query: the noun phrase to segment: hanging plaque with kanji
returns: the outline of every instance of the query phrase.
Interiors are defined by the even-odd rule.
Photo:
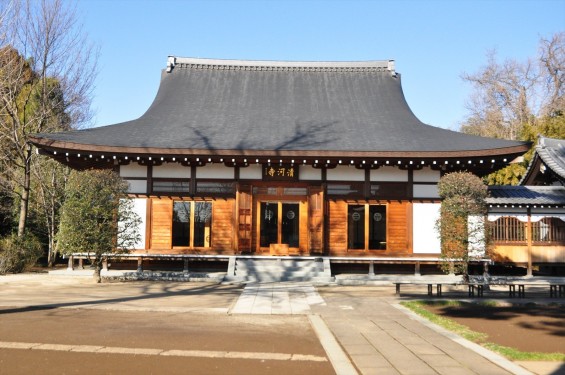
[[[298,181],[298,167],[290,164],[272,165],[268,165],[264,164],[263,167],[262,177],[263,181]]]

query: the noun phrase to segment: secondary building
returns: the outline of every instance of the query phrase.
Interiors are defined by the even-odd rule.
[[[555,139],[540,136],[531,162],[521,182],[521,186],[490,186],[489,211],[488,220],[492,222],[495,261],[506,264],[514,264],[526,267],[528,275],[532,275],[537,269],[550,274],[563,274],[565,263],[565,140]]]

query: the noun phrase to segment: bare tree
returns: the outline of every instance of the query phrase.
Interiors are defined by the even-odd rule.
[[[32,210],[36,213],[37,219],[42,223],[41,230],[42,234],[48,239],[47,263],[49,267],[53,267],[58,250],[56,239],[59,226],[61,208],[64,202],[65,190],[67,180],[70,169],[50,158],[42,157],[36,159],[32,165],[32,189],[35,193],[34,199],[31,200],[32,205]]]
[[[474,74],[463,74],[462,78],[473,85],[474,90],[467,104],[469,114],[462,124],[461,129],[465,132],[479,135],[510,139],[523,139],[529,134],[524,134],[523,129],[524,125],[536,126],[536,122],[542,121],[548,116],[559,115],[565,108],[565,33],[561,32],[548,39],[540,39],[538,56],[524,62],[520,62],[510,59],[501,63],[497,62],[496,54],[492,51],[487,54],[487,64],[478,72]]]
[[[515,140],[519,139],[521,126],[530,120],[534,112],[536,95],[534,91],[537,78],[531,60],[523,64],[513,60],[508,60],[501,64],[497,63],[495,52],[491,51],[488,55],[487,65],[476,74],[463,74],[463,79],[473,85],[474,91],[467,105],[469,115],[461,127],[464,132],[478,135]]]
[[[495,52],[489,52],[487,56],[487,64],[475,74],[463,74],[462,78],[473,85],[474,90],[467,104],[468,115],[461,125],[461,132],[489,137],[536,142],[538,134],[556,138],[565,138],[565,33],[561,32],[547,39],[540,39],[538,55],[523,62],[510,59],[501,63],[497,61]],[[492,184],[514,184],[520,181],[533,152],[525,154],[525,163],[514,164],[487,177],[488,182]]]
[[[7,177],[3,180],[12,185],[6,187],[19,197],[18,236],[23,236],[26,228],[29,206],[32,171],[34,156],[28,138],[30,134],[77,128],[87,124],[91,117],[90,106],[93,83],[96,74],[97,50],[89,43],[77,22],[75,11],[64,4],[62,0],[14,0],[0,5],[0,82],[0,119],[1,171]]]
[[[565,32],[561,32],[548,39],[542,38],[540,42],[539,54],[540,70],[545,73],[541,75],[541,82],[544,96],[544,100],[542,110],[542,115],[547,116],[551,116],[556,114],[556,112],[563,112],[565,109]]]

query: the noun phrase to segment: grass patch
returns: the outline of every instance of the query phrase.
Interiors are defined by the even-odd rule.
[[[565,354],[557,353],[524,352],[516,349],[489,342],[487,334],[473,331],[468,327],[458,323],[453,320],[433,313],[427,310],[424,306],[428,305],[439,306],[462,306],[464,302],[446,300],[444,301],[417,301],[401,302],[401,304],[417,314],[442,327],[468,340],[478,344],[509,359],[519,361],[560,361],[565,362]],[[486,302],[485,305],[496,305],[496,302]]]

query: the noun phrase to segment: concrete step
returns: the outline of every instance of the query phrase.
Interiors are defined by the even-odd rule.
[[[244,266],[236,265],[235,269],[236,273],[241,272],[241,273],[246,272],[256,273],[259,272],[307,272],[315,273],[318,272],[324,272],[323,267],[313,266],[308,266],[302,267],[298,266],[294,267],[283,267],[275,265],[265,266]]]
[[[267,282],[290,281],[309,281],[316,280],[322,283],[327,282],[332,278],[325,275],[323,263],[314,260],[278,259],[237,259],[235,265],[234,274],[231,278],[242,280],[249,282]]]
[[[279,265],[283,267],[312,267],[319,266],[323,267],[323,263],[318,261],[312,260],[306,259],[308,260],[280,259],[256,259],[258,260],[250,259],[237,259],[236,264],[249,267],[255,267],[266,266]]]

